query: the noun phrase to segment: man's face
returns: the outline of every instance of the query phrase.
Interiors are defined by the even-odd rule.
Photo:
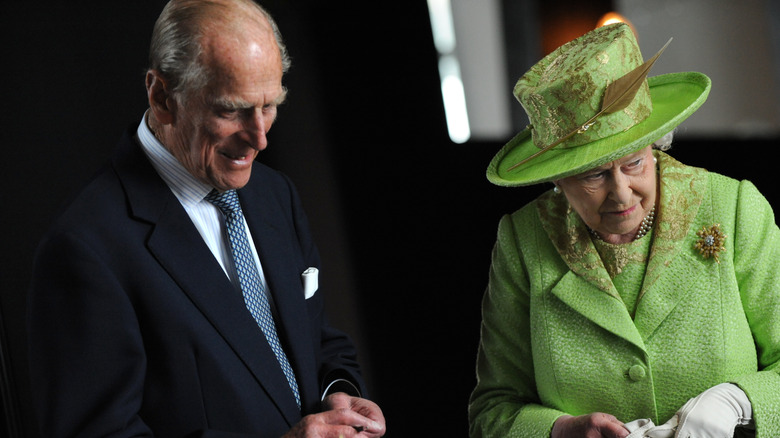
[[[271,32],[257,30],[238,36],[217,36],[203,39],[202,61],[208,70],[210,79],[206,88],[189,96],[176,98],[176,113],[165,142],[167,148],[193,176],[221,191],[242,188],[249,181],[253,161],[259,152],[267,147],[266,135],[275,119],[278,107],[285,98],[285,91],[282,85],[282,67],[279,51]]]

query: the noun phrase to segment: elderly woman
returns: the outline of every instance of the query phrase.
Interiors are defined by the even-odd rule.
[[[471,437],[728,437],[745,432],[760,437],[780,437],[780,234],[770,206],[754,185],[681,164],[652,145],[700,107],[709,92],[710,80],[701,73],[677,73],[645,78],[657,55],[644,63],[630,27],[619,24],[597,29],[549,54],[519,80],[514,92],[527,112],[532,125],[513,139],[492,159],[487,178],[499,186],[522,186],[552,181],[554,188],[500,222],[483,309],[476,384],[468,407]]]

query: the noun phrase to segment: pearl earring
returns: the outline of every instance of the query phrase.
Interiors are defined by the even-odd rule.
[[[561,192],[560,188],[556,185],[553,189],[554,193],[558,194],[562,193]]]

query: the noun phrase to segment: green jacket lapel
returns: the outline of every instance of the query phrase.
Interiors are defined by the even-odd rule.
[[[538,204],[538,213],[543,226],[558,253],[570,269],[552,290],[552,293],[576,311],[603,328],[643,349],[644,345],[641,338],[604,265],[589,235],[589,231],[576,212],[571,209],[565,197],[548,192],[540,197]]]
[[[681,251],[694,243],[695,232],[692,228],[707,190],[708,181],[706,172],[701,169],[684,165],[664,153],[656,153],[659,161],[660,176],[659,194],[659,207],[657,213],[657,222],[654,233],[654,240],[635,318],[635,323],[646,342],[662,322],[691,289],[688,285],[698,274],[700,265],[697,261],[684,256]]]

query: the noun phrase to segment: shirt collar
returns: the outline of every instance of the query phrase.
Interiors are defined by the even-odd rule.
[[[148,110],[139,124],[137,131],[137,137],[143,150],[160,176],[170,188],[181,203],[195,204],[201,202],[206,195],[214,188],[200,181],[187,171],[184,167],[161,143],[152,132],[147,123]]]

